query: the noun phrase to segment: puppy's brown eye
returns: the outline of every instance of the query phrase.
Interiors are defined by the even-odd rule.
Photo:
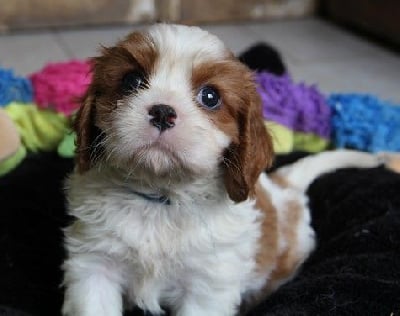
[[[221,103],[221,99],[219,94],[217,90],[214,88],[210,86],[205,86],[200,89],[196,99],[201,105],[209,109],[215,109],[219,107]]]
[[[135,72],[130,72],[124,75],[122,79],[121,87],[124,94],[130,94],[135,92],[139,89],[144,87],[147,84],[146,79],[143,73],[139,71],[133,71]]]

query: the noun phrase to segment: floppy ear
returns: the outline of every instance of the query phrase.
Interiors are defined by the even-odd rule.
[[[249,195],[255,194],[255,184],[260,174],[272,163],[273,155],[273,149],[272,140],[266,129],[262,114],[260,98],[255,90],[249,91],[248,102],[248,106],[241,111],[237,119],[239,128],[239,143],[232,143],[225,153],[225,168],[224,181],[228,194],[233,201],[238,202],[246,200]]]
[[[96,95],[93,88],[91,86],[82,100],[81,106],[76,115],[74,123],[74,129],[77,135],[76,146],[76,161],[78,172],[82,173],[90,169],[92,164],[92,160],[97,154],[98,149],[96,144],[99,140],[98,139],[101,132],[95,125],[95,111]]]

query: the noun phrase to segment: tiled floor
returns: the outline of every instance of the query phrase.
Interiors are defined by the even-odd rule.
[[[238,25],[208,25],[203,27],[221,38],[237,54],[257,41],[266,41],[278,48],[281,52],[295,80],[318,85],[325,93],[336,92],[363,92],[375,94],[383,98],[400,104],[400,56],[317,18],[311,18],[302,20],[283,21],[270,23],[250,23]],[[47,31],[35,32],[0,36],[0,66],[14,68],[18,74],[25,75],[40,69],[46,62],[66,60],[72,58],[83,58],[96,55],[99,44],[109,45],[136,27],[121,26],[117,27]]]

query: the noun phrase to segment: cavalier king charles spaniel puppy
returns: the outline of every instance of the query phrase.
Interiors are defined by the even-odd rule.
[[[67,255],[64,265],[65,298],[62,313],[66,316],[121,316],[124,309],[136,306],[153,314],[163,314],[163,308],[178,316],[229,316],[237,314],[243,306],[253,304],[294,276],[314,247],[314,233],[310,225],[310,216],[304,192],[308,185],[318,174],[335,168],[350,161],[367,166],[377,166],[378,160],[373,155],[351,152],[325,153],[305,159],[268,175],[263,172],[273,160],[272,142],[263,122],[261,103],[251,71],[236,59],[218,38],[199,28],[179,25],[158,24],[145,31],[132,33],[113,47],[103,49],[101,56],[93,59],[93,79],[76,118],[77,146],[77,167],[67,181],[68,211],[75,221],[65,230]]]

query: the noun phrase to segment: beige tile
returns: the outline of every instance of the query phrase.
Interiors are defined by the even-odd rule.
[[[206,25],[202,27],[217,35],[237,54],[246,49],[251,45],[261,40],[269,42],[281,51],[289,69],[296,81],[302,80],[309,84],[317,83],[324,92],[359,92],[375,94],[382,98],[400,102],[399,82],[400,74],[400,57],[326,22],[316,19],[308,19],[265,23],[250,23],[226,25]],[[131,31],[139,27],[122,26],[116,27],[93,28],[81,30],[73,29],[54,32],[39,32],[27,34],[0,36],[0,66],[14,68],[18,73],[24,75],[38,70],[46,63],[52,61],[62,61],[73,58],[84,58],[97,55],[97,50],[100,44],[111,45]]]
[[[204,29],[214,34],[220,38],[236,55],[242,52],[250,46],[258,41],[257,35],[248,29],[246,24],[240,24],[236,25],[206,25],[200,26]]]
[[[22,75],[26,75],[39,70],[48,62],[60,61],[65,60],[68,56],[64,51],[57,41],[56,36],[50,32],[46,32],[44,33],[36,33],[24,34],[6,35],[0,36],[0,63],[1,67],[10,68],[14,69],[17,74]]]
[[[61,43],[71,57],[78,58],[84,58],[94,56],[98,54],[98,48],[102,45],[111,45],[126,35],[132,30],[145,28],[147,26],[128,26],[126,27],[120,27],[99,29],[77,30],[61,31],[57,33]],[[256,35],[252,31],[248,30],[245,24],[241,25],[202,25],[201,27],[216,35],[224,41],[226,45],[236,53],[240,53],[258,40]]]
[[[388,56],[384,59],[369,57],[365,57],[341,61],[321,62],[317,62],[299,65],[295,64],[289,65],[289,70],[296,82],[303,81],[310,84],[315,83],[326,93],[331,93],[335,92],[344,93],[356,92],[373,94],[383,99],[392,101],[400,105],[400,58],[394,56],[390,57]]]
[[[345,31],[325,21],[315,18],[287,21],[282,21],[270,23],[254,24],[248,26],[249,29],[255,33],[257,37],[274,45],[282,51],[284,55],[287,55],[296,62],[332,61],[348,59],[355,57],[379,57],[385,50],[355,35]]]
[[[58,39],[65,50],[71,58],[79,58],[79,59],[97,56],[101,45],[106,46],[112,45],[120,39],[121,39],[129,33],[139,28],[138,26],[122,26],[120,27],[114,27],[90,29],[68,30],[57,32]]]

